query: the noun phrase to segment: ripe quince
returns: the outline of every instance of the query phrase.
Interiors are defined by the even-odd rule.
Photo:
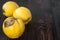
[[[7,17],[8,17],[12,16],[14,11],[15,11],[15,8],[16,10],[19,6],[16,2],[12,1],[7,1],[9,2],[4,3],[2,7],[3,11],[3,14]]]
[[[16,19],[12,17],[9,17],[5,19],[3,23],[3,31],[6,36],[12,39],[19,38],[21,35],[22,37],[22,33],[23,34],[25,29],[25,25],[23,21],[19,19]]]
[[[22,7],[17,8],[14,12],[13,15],[14,18],[22,19],[24,22],[26,24],[31,21],[32,17],[31,12],[28,8],[24,7],[20,6]]]

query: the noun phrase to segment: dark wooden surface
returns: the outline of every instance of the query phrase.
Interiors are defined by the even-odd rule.
[[[30,23],[26,25],[26,28],[24,33],[20,38],[16,39],[13,40],[60,40],[60,14],[59,16],[60,12],[60,0],[11,0],[17,2],[20,6],[24,6],[30,9],[32,13],[33,18],[31,22]],[[2,30],[2,24],[5,18],[6,18],[2,13],[2,5],[6,2],[10,0],[0,0],[0,40],[12,40],[12,39],[7,38],[4,34]]]

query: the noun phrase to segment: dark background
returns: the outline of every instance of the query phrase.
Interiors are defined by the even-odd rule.
[[[24,6],[30,9],[32,13],[33,18],[31,22],[30,23],[26,25],[26,28],[24,33],[20,38],[16,39],[13,40],[59,40],[60,40],[60,0],[11,0],[17,2],[20,6]],[[2,6],[5,2],[10,1],[8,0],[0,0],[0,40],[11,40],[13,39],[10,39],[4,35],[3,31],[2,30],[2,24],[5,18],[7,18],[3,15]]]

